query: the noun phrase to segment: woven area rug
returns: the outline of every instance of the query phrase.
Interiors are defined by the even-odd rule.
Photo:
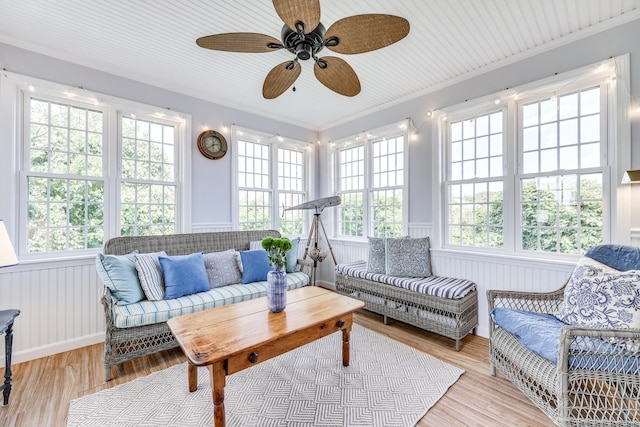
[[[226,426],[414,426],[460,377],[464,371],[408,346],[354,324],[351,336],[351,358],[349,367],[342,367],[341,334],[336,333],[228,377],[225,389]],[[198,368],[198,391],[188,393],[186,364],[180,364],[118,386],[71,401],[68,418],[68,426],[167,426],[176,427],[213,426],[212,396],[207,368]]]

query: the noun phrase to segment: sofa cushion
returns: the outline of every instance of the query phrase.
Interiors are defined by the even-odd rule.
[[[386,274],[390,276],[407,277],[427,277],[432,275],[430,259],[429,238],[387,238],[385,247],[386,261]]]
[[[204,264],[203,252],[188,255],[172,256],[159,256],[158,260],[162,268],[165,291],[164,299],[174,299],[179,297],[209,290],[210,288]]]
[[[242,280],[242,274],[236,261],[236,251],[232,249],[226,251],[216,252],[204,254],[204,262],[205,268],[208,278],[209,284],[212,289],[217,287],[240,283]]]
[[[246,284],[259,281],[265,281],[267,277],[267,274],[271,269],[266,251],[262,249],[258,250],[240,251],[240,255],[243,267],[242,278],[242,283]]]
[[[504,308],[495,308],[491,313],[492,319],[497,325],[513,335],[528,349],[550,361],[556,363],[557,361],[559,340],[561,329],[568,325],[552,315]]]
[[[368,250],[367,273],[384,274],[386,273],[386,260],[385,249],[386,239],[382,238],[377,238],[369,237],[368,240],[369,243]]]
[[[423,294],[428,295],[451,299],[461,299],[476,288],[476,284],[470,280],[438,276],[431,276],[423,278],[407,278],[397,277],[381,274],[367,273],[367,261],[360,260],[349,263],[339,264],[334,268],[337,273],[358,278],[386,284],[399,287]]]
[[[565,288],[563,301],[557,314],[558,319],[569,324],[581,326],[613,328],[640,328],[640,270],[620,271],[585,256],[580,259]]]
[[[162,269],[158,260],[158,256],[167,256],[166,252],[162,251],[161,252],[142,254],[135,254],[134,256],[136,267],[140,281],[141,286],[147,298],[152,301],[164,299],[164,285]]]
[[[261,297],[266,295],[267,281],[245,284],[237,284],[211,289],[207,291],[168,300],[154,301],[144,300],[137,303],[121,306],[113,306],[113,321],[116,328],[126,328],[153,324],[164,322],[173,317]],[[309,276],[301,272],[287,274],[287,290],[293,290],[309,284]]]
[[[291,249],[286,252],[286,272],[289,273],[295,272],[297,267],[298,253],[299,249],[300,237],[297,237],[290,240],[292,246]]]
[[[135,251],[129,254],[121,256],[113,255],[106,255],[99,253],[96,257],[96,266],[97,272],[101,280],[110,290],[111,294],[117,305],[124,305],[134,303],[143,300],[145,296],[140,283],[135,263],[134,256],[138,251]]]
[[[491,313],[492,318],[496,325],[513,335],[525,348],[553,363],[558,363],[560,337],[562,329],[569,326],[552,315],[502,308],[494,308]],[[640,367],[640,356],[637,351],[631,351],[623,346],[617,346],[609,342],[608,338],[588,337],[583,337],[571,343],[571,354],[568,361],[570,369],[583,369],[620,372],[637,372]]]

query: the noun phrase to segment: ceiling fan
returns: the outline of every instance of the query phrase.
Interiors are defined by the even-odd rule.
[[[360,81],[351,66],[341,58],[333,56],[318,57],[318,53],[325,48],[341,54],[355,54],[373,51],[395,43],[405,37],[409,32],[410,26],[407,20],[398,16],[382,14],[366,14],[350,16],[339,20],[326,29],[320,21],[320,7],[319,0],[273,0],[274,8],[285,24],[281,32],[281,40],[263,34],[243,32],[218,34],[202,37],[196,40],[198,46],[209,49],[222,51],[252,53],[270,52],[285,49],[294,55],[293,59],[277,65],[268,74],[263,85],[263,98],[274,99],[286,91],[296,81],[302,69],[299,61],[314,60],[314,73],[317,79],[328,88],[342,95],[349,96],[356,96],[361,90]]]

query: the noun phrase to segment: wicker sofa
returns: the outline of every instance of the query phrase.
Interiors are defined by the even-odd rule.
[[[432,276],[424,280],[423,285],[417,290],[400,286],[400,280],[381,274],[366,273],[366,261],[357,261],[353,263],[336,266],[336,278],[335,283],[337,292],[362,300],[365,304],[365,309],[382,315],[386,325],[389,317],[455,340],[456,351],[460,351],[461,341],[467,334],[474,333],[478,323],[478,302],[476,285],[469,281],[439,276]],[[440,296],[428,294],[437,287],[446,293],[447,285],[450,290],[456,287],[461,291],[462,296],[456,295]],[[409,280],[409,286],[416,285],[416,280]]]
[[[508,311],[519,316],[537,316],[545,322],[554,321],[565,299],[565,289],[574,284],[573,275],[561,289],[544,293],[489,290],[487,294],[490,313],[490,352],[491,374],[495,377],[497,368],[555,423],[562,426],[640,426],[640,329],[574,326],[561,323],[556,329],[543,322],[537,332],[531,323],[524,326],[533,330],[534,342],[523,340],[522,336],[527,333],[512,320],[507,323],[498,319],[496,310]],[[640,249],[610,245],[601,245],[591,249],[586,256],[606,265],[623,271],[640,269]],[[633,256],[621,256],[611,250],[620,250]],[[640,293],[636,286],[636,311]],[[523,333],[513,333],[514,329]]]
[[[109,288],[105,285],[101,301],[104,307],[106,330],[104,354],[105,377],[108,382],[111,378],[113,366],[133,359],[178,346],[166,323],[170,317],[200,310],[264,296],[266,292],[265,282],[256,282],[249,285],[230,285],[197,294],[195,298],[184,297],[174,300],[148,301],[122,306],[116,305]],[[197,252],[218,252],[232,249],[240,251],[249,249],[251,241],[258,241],[268,236],[280,237],[280,232],[273,230],[253,230],[248,231],[214,232],[153,236],[126,236],[113,238],[106,242],[103,251],[105,255],[125,255],[137,250],[140,254],[164,251],[169,255],[185,255]],[[294,285],[292,275],[288,288],[308,286],[312,263],[299,260],[297,269],[305,274],[297,274]],[[124,315],[140,315],[141,312],[145,316],[143,324],[123,328],[120,318]],[[153,320],[161,317],[161,321]]]

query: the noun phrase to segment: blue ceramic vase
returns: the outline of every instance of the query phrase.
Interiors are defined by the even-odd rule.
[[[286,306],[287,280],[286,270],[280,269],[273,267],[275,268],[267,273],[267,297],[268,307],[271,312],[276,313],[282,312]]]

